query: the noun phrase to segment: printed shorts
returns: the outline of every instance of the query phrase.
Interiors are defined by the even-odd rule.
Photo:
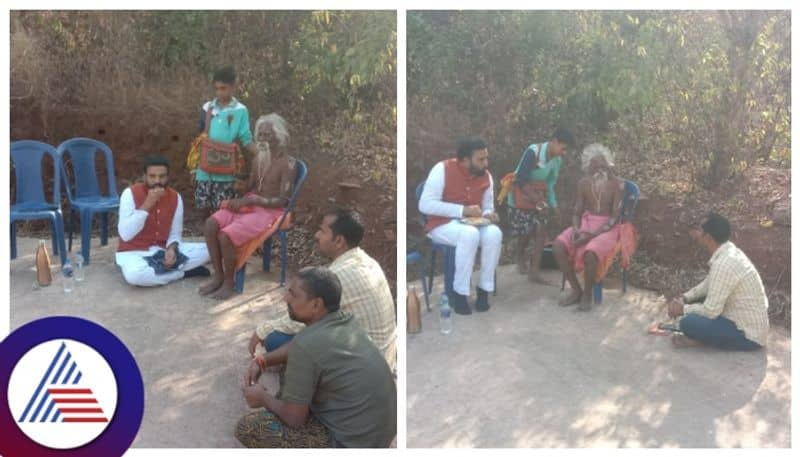
[[[546,224],[546,221],[542,214],[534,210],[516,209],[518,208],[508,207],[508,219],[512,237],[523,236],[534,232],[536,225],[540,223]]]
[[[197,181],[195,185],[195,207],[215,210],[219,208],[220,204],[223,200],[233,199],[237,197],[234,181],[229,182]]]

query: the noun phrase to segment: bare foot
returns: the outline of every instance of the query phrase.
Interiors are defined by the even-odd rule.
[[[235,291],[234,291],[233,287],[227,284],[225,284],[217,290],[211,297],[215,299],[221,300],[225,300],[235,295]]]
[[[221,287],[224,281],[224,277],[218,277],[215,275],[210,281],[201,286],[199,290],[199,294],[204,296],[210,294],[214,292]]]
[[[562,298],[559,302],[559,306],[564,306],[564,307],[573,305],[578,303],[581,299],[582,291],[580,290],[574,290],[568,297]]]
[[[674,334],[671,339],[673,344],[676,348],[681,348],[702,346],[702,343],[696,340],[690,338],[682,334]]]
[[[660,327],[660,322],[652,322],[647,328],[647,334],[651,335],[662,336],[666,336],[670,335],[670,332]]]
[[[519,274],[526,274],[528,271],[528,264],[524,260],[517,262],[517,270]]]

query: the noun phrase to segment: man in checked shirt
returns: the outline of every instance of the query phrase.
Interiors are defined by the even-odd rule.
[[[698,285],[681,296],[667,302],[667,314],[672,318],[680,317],[679,327],[682,333],[673,335],[672,342],[679,347],[706,345],[728,350],[756,350],[766,345],[769,327],[767,308],[768,303],[762,281],[756,268],[744,253],[729,240],[730,225],[727,219],[711,211],[706,217],[701,226],[690,231],[692,239],[710,253],[710,270],[707,277]]]
[[[353,315],[383,355],[392,371],[396,370],[396,333],[395,306],[389,285],[380,264],[359,247],[364,233],[364,226],[359,214],[351,209],[333,208],[326,212],[315,237],[317,251],[333,261],[328,267],[339,279],[342,287],[341,300],[341,309]],[[284,364],[288,355],[288,344],[294,336],[306,326],[301,323],[291,320],[286,312],[281,318],[267,322],[257,327],[249,342],[249,352],[254,355],[259,344],[263,345],[267,352],[264,356],[267,365],[274,366]]]

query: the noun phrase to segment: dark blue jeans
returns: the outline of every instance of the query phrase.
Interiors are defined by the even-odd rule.
[[[740,350],[745,351],[758,349],[762,346],[747,339],[742,331],[737,328],[734,322],[722,316],[712,319],[696,314],[691,313],[684,316],[680,321],[680,329],[687,337],[701,342],[707,345],[726,350]]]
[[[271,333],[264,339],[263,344],[267,352],[271,352],[279,348],[292,340],[294,335],[284,333],[276,331]]]

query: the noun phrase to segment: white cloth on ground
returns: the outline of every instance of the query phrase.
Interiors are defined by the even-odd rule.
[[[209,262],[209,253],[205,243],[179,243],[179,251],[189,258],[181,267],[173,271],[156,276],[154,269],[148,263],[144,258],[164,249],[158,246],[152,246],[146,251],[125,251],[116,253],[116,263],[121,268],[123,276],[126,282],[135,286],[150,287],[164,285],[184,277],[184,272],[203,265]]]

